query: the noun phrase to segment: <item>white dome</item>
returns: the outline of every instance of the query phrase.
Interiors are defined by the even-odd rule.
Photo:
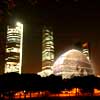
[[[94,74],[93,73],[93,69],[92,69],[90,61],[89,61],[85,55],[78,50],[73,49],[71,50],[70,50],[61,55],[55,62],[52,68],[54,74],[57,75],[62,75],[63,78],[69,78],[73,76],[86,75]]]

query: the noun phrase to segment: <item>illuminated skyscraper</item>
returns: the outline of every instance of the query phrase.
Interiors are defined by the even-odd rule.
[[[5,60],[4,61],[5,57],[5,47],[6,35],[7,31],[6,33],[7,29],[7,25],[9,21],[10,16],[11,17],[13,9],[14,9],[15,5],[14,1],[12,0],[0,0],[0,72],[1,74],[4,73]]]
[[[14,72],[21,73],[22,61],[22,51],[23,37],[23,24],[19,23],[18,21],[16,24],[17,25],[12,26],[8,26],[7,29],[7,34],[6,49],[6,55],[5,62],[6,60],[5,65],[5,71],[4,69],[5,73]]]
[[[90,47],[88,42],[84,42],[83,44],[82,42],[82,46],[83,50],[82,51],[83,53],[87,58],[89,61],[91,57],[90,56]]]
[[[51,28],[45,27],[43,28],[42,41],[42,70],[49,69],[50,69],[54,60],[54,43],[53,32]]]
[[[82,53],[86,56],[89,61],[91,57],[90,55],[91,51],[90,53],[90,46],[89,42],[79,42],[75,44],[76,48],[80,50],[81,52],[82,50]]]

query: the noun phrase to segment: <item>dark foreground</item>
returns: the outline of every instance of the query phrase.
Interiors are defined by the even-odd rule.
[[[38,98],[34,98],[24,99],[26,98],[22,99],[6,99],[9,100],[100,100],[100,96],[86,96],[82,97],[81,95],[81,97],[79,96],[77,97],[44,97]],[[4,100],[5,99],[0,99],[0,100]]]
[[[43,97],[43,98],[26,99],[26,100],[100,100],[100,97],[62,97],[61,99],[60,97],[54,97],[52,98],[52,97],[50,97],[48,98],[48,97]],[[25,99],[22,99],[22,100],[25,100]],[[16,99],[19,100],[19,99]],[[21,100],[21,99],[20,99]]]
[[[48,97],[50,98],[46,97],[42,97],[44,98],[40,98],[28,99],[25,100],[100,100],[100,97],[61,97],[63,98],[57,97],[52,97],[54,98],[50,97],[52,98]]]

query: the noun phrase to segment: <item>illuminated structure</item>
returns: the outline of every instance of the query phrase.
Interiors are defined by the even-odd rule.
[[[4,69],[5,73],[14,72],[21,73],[22,61],[22,51],[23,37],[23,24],[22,24],[18,22],[17,22],[15,26],[8,26],[7,29],[7,34],[6,49],[6,55],[5,62],[6,60],[5,65],[5,71]]]
[[[53,64],[54,58],[54,41],[52,29],[47,27],[44,27],[42,33],[42,70],[43,71],[36,73],[42,77],[45,77],[50,75],[54,73],[53,72],[51,68]]]
[[[4,73],[5,59],[5,45],[6,37],[7,29],[7,25],[9,21],[10,16],[11,17],[13,9],[14,9],[15,5],[14,1],[12,0],[0,0],[0,38],[1,36],[0,41],[0,73],[3,74]]]
[[[67,51],[60,56],[55,62],[52,68],[54,74],[57,75],[61,75],[63,79],[64,78],[70,78],[74,76],[83,76],[90,75],[94,74],[94,72],[90,62],[87,58],[81,51],[74,49]]]
[[[54,60],[54,44],[53,40],[54,42],[53,37],[53,33],[51,29],[46,27],[43,28],[42,42],[42,70],[49,69],[51,69],[52,64]]]
[[[83,50],[82,49],[83,54],[87,57],[88,60],[90,60],[90,50],[89,43],[88,42],[84,42],[83,44],[82,42],[82,46]]]
[[[78,48],[81,52],[82,50],[82,52],[87,58],[89,61],[91,59],[90,54],[91,53],[90,50],[90,46],[89,42],[77,42],[75,45],[77,50]]]

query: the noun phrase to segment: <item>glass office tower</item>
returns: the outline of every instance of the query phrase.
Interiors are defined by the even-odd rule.
[[[42,37],[42,70],[49,69],[50,69],[54,60],[54,43],[53,32],[51,28],[49,27],[45,27],[43,28]]]
[[[23,24],[19,22],[17,22],[16,25],[11,25],[10,27],[10,24],[7,28],[7,34],[6,49],[6,53],[5,64],[5,68],[4,72],[6,73],[13,72],[21,73],[22,61],[22,54],[23,40]]]

